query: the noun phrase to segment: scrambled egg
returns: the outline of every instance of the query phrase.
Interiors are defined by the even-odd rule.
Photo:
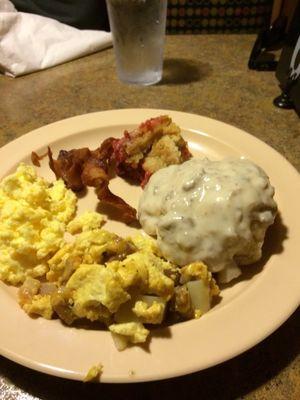
[[[218,294],[218,289],[210,273],[203,263],[194,263],[180,268],[164,259],[161,255],[154,240],[142,235],[125,239],[101,228],[105,221],[104,217],[94,212],[87,212],[74,218],[76,207],[76,196],[59,180],[52,184],[37,176],[33,167],[21,164],[15,173],[4,179],[0,185],[0,279],[14,285],[22,284],[19,290],[19,302],[24,311],[30,315],[50,319],[57,316],[69,325],[78,320],[103,322],[111,333],[118,349],[122,350],[129,344],[144,343],[149,335],[149,325],[157,325],[162,323],[166,316],[167,311],[181,319],[196,318],[209,309],[212,296]]]
[[[81,233],[75,236],[73,242],[69,243],[65,242],[55,255],[49,260],[49,271],[47,274],[48,281],[57,282],[60,284],[64,284],[69,278],[73,272],[77,269],[80,264],[104,264],[106,260],[112,257],[117,257],[130,251],[131,248],[134,249],[133,245],[113,233],[100,229],[94,229],[88,230],[88,223]],[[72,223],[77,224],[77,219],[82,217],[78,217],[73,220]],[[95,219],[97,217],[97,213],[89,213],[95,215]]]
[[[77,198],[71,191],[66,189],[62,180],[55,181],[52,185],[42,178],[38,177],[33,167],[21,163],[14,174],[7,176],[0,184],[0,279],[10,284],[16,285],[22,283],[27,276],[39,277],[44,275],[48,270],[47,260],[59,249],[63,242],[66,225],[75,215]]]
[[[38,295],[34,295],[30,302],[24,302],[23,307],[24,311],[30,315],[39,315],[46,319],[52,319],[53,313],[53,309],[51,303],[51,297],[50,295],[46,295],[36,294]]]
[[[149,330],[145,329],[142,323],[138,322],[129,322],[125,323],[111,324],[108,329],[113,333],[124,337],[125,341],[127,339],[129,342],[134,344],[139,343],[144,343],[147,339],[149,332]]]
[[[101,364],[97,364],[99,365],[95,365],[90,368],[83,381],[84,382],[95,382],[99,381],[101,375],[103,371],[103,365]]]
[[[71,290],[72,294],[73,310],[76,316],[80,318],[86,318],[91,319],[89,313],[90,309],[95,312],[98,311],[99,317],[95,319],[100,319],[102,314],[105,317],[116,312],[121,305],[130,299],[130,295],[126,292],[122,286],[122,282],[118,274],[114,273],[111,269],[107,268],[103,265],[95,264],[88,265],[83,263],[73,274],[67,283],[66,287]]]
[[[156,299],[151,303],[144,301],[145,299],[143,300],[137,300],[132,309],[132,310],[137,317],[144,323],[154,324],[158,324],[162,323],[164,317],[165,309],[165,303]]]
[[[123,286],[128,289],[135,287],[139,288],[140,292],[145,292],[142,294],[154,294],[162,297],[168,300],[172,295],[174,288],[174,281],[165,274],[165,271],[175,272],[176,268],[166,261],[165,261],[146,250],[141,250],[129,255],[122,261],[108,263],[107,267],[114,270],[115,272],[119,274],[123,282]]]
[[[67,230],[70,234],[74,234],[79,233],[83,231],[96,229],[104,225],[106,221],[105,217],[102,215],[98,213],[87,211],[81,215],[69,222],[67,226]]]

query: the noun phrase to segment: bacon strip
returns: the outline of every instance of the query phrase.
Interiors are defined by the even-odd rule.
[[[136,210],[119,197],[112,193],[108,187],[110,179],[108,173],[113,151],[113,138],[108,138],[102,143],[100,147],[91,152],[88,148],[74,149],[70,151],[61,150],[57,160],[53,159],[52,150],[48,148],[49,165],[55,174],[57,179],[61,178],[65,181],[66,186],[74,191],[79,191],[88,186],[95,187],[97,196],[101,203],[107,204],[121,211],[122,220],[128,224],[136,221]]]
[[[36,152],[32,151],[31,154],[31,160],[33,164],[34,165],[38,167],[42,166],[40,165],[40,161],[48,155],[48,152],[45,153],[39,156]]]
[[[114,206],[116,208],[120,211],[122,216],[122,220],[127,224],[137,221],[136,212],[136,210],[128,204],[121,198],[119,196],[115,195],[109,190],[107,182],[103,182],[103,184],[96,187],[96,193],[98,198],[101,202],[105,204]]]
[[[136,221],[136,210],[129,205],[121,198],[111,192],[108,186],[109,182],[108,170],[110,165],[113,152],[113,143],[116,139],[110,138],[104,141],[99,148],[92,152],[91,153],[91,157],[85,162],[81,176],[82,182],[86,185],[95,187],[97,196],[101,203],[111,206],[119,210],[123,221],[128,224]]]
[[[66,186],[74,191],[79,191],[83,189],[84,185],[81,178],[81,175],[84,163],[89,159],[91,151],[87,148],[84,148],[67,151],[65,150],[60,150],[59,155],[57,160],[54,160],[53,158],[51,149],[48,146],[49,165],[52,170],[55,174],[57,179],[61,178],[65,181]]]

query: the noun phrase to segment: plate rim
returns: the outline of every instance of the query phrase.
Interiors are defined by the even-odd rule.
[[[232,129],[237,132],[238,131],[254,143],[258,143],[259,146],[268,150],[274,156],[280,159],[290,171],[299,179],[299,174],[296,168],[276,150],[261,140],[241,129],[218,120],[196,114],[172,110],[145,108],[134,109],[130,108],[128,109],[99,111],[76,116],[53,122],[35,129],[19,137],[0,148],[0,155],[8,151],[12,151],[18,147],[29,139],[36,139],[39,144],[42,138],[41,131],[43,131],[54,128],[52,132],[54,134],[49,138],[50,142],[53,138],[62,139],[59,135],[60,129],[55,135],[55,128],[59,127],[62,128],[66,125],[71,126],[75,121],[87,119],[86,121],[91,120],[93,126],[95,119],[112,114],[122,116],[136,114],[139,121],[142,117],[137,115],[147,113],[154,115],[157,114],[167,114],[171,116],[174,121],[184,129],[176,119],[176,116],[184,118],[193,118],[200,119],[209,124],[220,124],[227,129]],[[82,380],[82,374],[71,371],[61,370],[52,366],[39,364],[37,365],[32,361],[28,360],[17,354],[2,348],[0,343],[0,353],[7,358],[32,369],[52,375],[71,379]],[[204,368],[200,370],[208,368],[232,358],[246,351],[263,340],[272,333],[289,318],[289,317],[297,308],[299,304],[300,296],[297,302],[295,297],[295,304],[289,306],[289,311],[277,319],[276,323],[266,332],[248,343],[248,346],[244,346],[242,351],[239,349],[217,362],[213,361]],[[140,382],[165,379],[199,371],[199,369],[191,368],[186,368],[177,369],[177,373],[172,372],[144,377],[137,375],[133,377],[114,377],[104,376],[102,382],[120,383],[131,382]],[[65,137],[70,136],[67,133]],[[75,130],[72,134],[76,134]]]

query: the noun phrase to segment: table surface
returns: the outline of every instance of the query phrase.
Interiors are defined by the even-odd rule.
[[[36,128],[68,117],[96,111],[125,108],[151,108],[170,109],[199,114],[220,120],[243,129],[264,141],[282,154],[299,170],[300,166],[300,121],[294,111],[280,110],[273,106],[272,101],[280,93],[274,72],[257,72],[247,70],[247,63],[255,35],[207,35],[181,36],[167,36],[165,52],[164,77],[160,84],[149,87],[128,86],[119,82],[116,76],[113,51],[109,49],[50,69],[14,79],[0,76],[0,146]],[[164,381],[130,385],[94,384],[85,384],[44,375],[30,370],[0,356],[0,400],[65,399],[95,399],[99,397],[112,399],[121,398],[161,398],[176,394],[184,398],[225,399],[285,399],[300,399],[300,342],[299,338],[300,314],[299,308],[278,330],[262,342],[242,355],[215,367],[183,377]]]

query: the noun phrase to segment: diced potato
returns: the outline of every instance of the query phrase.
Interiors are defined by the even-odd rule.
[[[122,351],[126,349],[128,345],[128,339],[126,336],[111,332],[112,337],[115,345],[118,351]]]
[[[192,305],[194,309],[195,310],[199,310],[203,313],[207,312],[210,308],[210,290],[208,285],[201,280],[194,280],[196,281],[191,281],[186,283],[190,296]]]

